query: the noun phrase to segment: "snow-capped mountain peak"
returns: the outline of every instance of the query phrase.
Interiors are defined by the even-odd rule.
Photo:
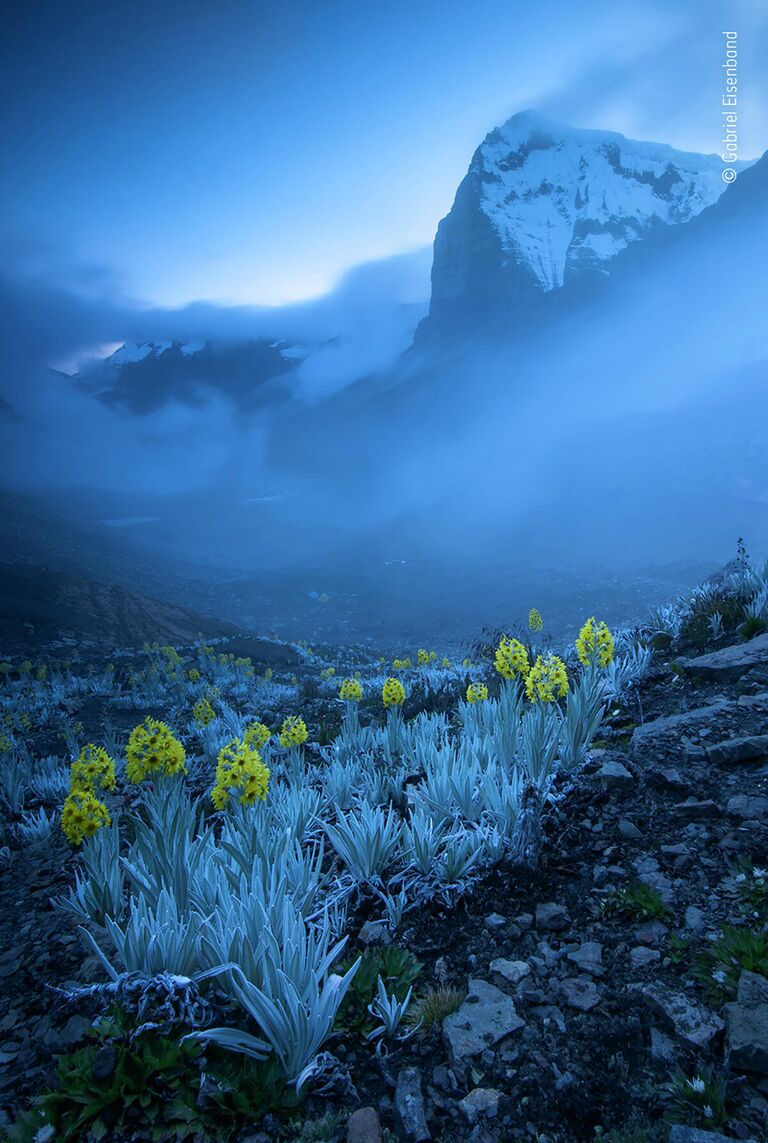
[[[659,228],[684,223],[717,201],[728,186],[722,179],[723,163],[719,156],[679,151],[665,144],[630,140],[615,132],[564,127],[533,111],[523,111],[489,133],[476,151],[450,212],[440,224],[434,246],[432,316],[447,316],[459,302],[509,301],[558,289],[587,272],[610,273],[610,262],[628,246]]]
[[[109,363],[118,366],[135,364],[145,359],[151,355],[157,357],[172,347],[173,343],[169,340],[164,340],[157,342],[148,342],[142,343],[126,342],[106,358]],[[203,348],[203,343],[199,343],[197,348]],[[186,347],[181,347],[184,352]]]

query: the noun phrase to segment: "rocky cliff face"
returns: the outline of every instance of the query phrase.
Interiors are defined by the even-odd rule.
[[[681,152],[663,144],[632,141],[617,133],[560,127],[534,112],[522,112],[489,134],[476,151],[467,174],[458,189],[452,209],[439,225],[434,246],[431,306],[425,329],[469,328],[489,318],[513,321],[528,309],[540,306],[545,296],[593,276],[609,274],[613,260],[630,245],[663,228],[687,222],[719,199],[727,185],[723,180],[720,156]]]

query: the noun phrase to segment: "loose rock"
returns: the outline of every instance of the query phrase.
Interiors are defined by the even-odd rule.
[[[470,979],[468,989],[468,996],[457,1012],[450,1015],[443,1021],[443,1038],[453,1066],[457,1073],[464,1074],[471,1060],[506,1036],[524,1027],[525,1021],[517,1014],[514,1003],[511,998],[493,985],[483,980]]]
[[[414,1067],[402,1069],[397,1078],[395,1093],[395,1110],[402,1133],[410,1143],[426,1143],[431,1137],[426,1118],[420,1070]]]

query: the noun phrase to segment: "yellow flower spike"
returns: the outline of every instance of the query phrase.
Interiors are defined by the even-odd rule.
[[[555,655],[550,654],[545,656],[538,656],[533,666],[528,673],[525,681],[526,693],[530,701],[553,702],[557,698],[564,698],[569,688],[566,666],[562,659]]]
[[[74,845],[80,845],[85,837],[93,836],[101,827],[111,825],[111,819],[106,806],[88,790],[71,790],[64,804],[61,819],[61,827],[68,841]]]
[[[196,682],[201,678],[201,674],[198,668],[191,668],[188,672],[188,677],[191,682]]]
[[[429,663],[430,659],[429,651],[425,649],[419,649],[417,653],[417,662],[420,667]]]
[[[539,633],[543,628],[543,620],[538,608],[532,608],[529,612],[528,621],[529,629],[533,632]]]
[[[291,748],[300,746],[308,739],[308,733],[306,725],[303,719],[298,716],[288,716],[284,721],[281,728],[280,739],[280,743],[283,748]]]
[[[596,664],[604,668],[608,666],[613,659],[614,649],[614,639],[606,623],[602,621],[596,621],[595,617],[591,617],[584,624],[576,641],[576,649],[580,662],[586,667]]]
[[[263,722],[256,721],[249,724],[246,728],[244,736],[244,741],[246,745],[253,749],[258,750],[265,746],[271,737],[271,731]]]
[[[223,787],[216,784],[212,789],[210,794],[212,803],[217,810],[222,810],[227,804],[229,800],[229,795],[227,790]]]
[[[451,660],[446,657],[442,659],[442,664],[441,664],[443,668],[447,669],[451,667]]]
[[[126,775],[130,781],[138,783],[149,775],[169,776],[180,772],[186,773],[184,748],[165,723],[149,717],[131,732],[126,749]]]
[[[94,794],[97,784],[102,789],[110,791],[116,789],[115,765],[105,749],[91,744],[83,747],[77,760],[72,763],[70,783],[70,789]]]
[[[388,708],[401,706],[405,701],[406,696],[404,688],[398,679],[390,676],[385,682],[382,688],[382,699],[384,706]]]
[[[207,696],[195,702],[192,713],[195,723],[199,726],[207,726],[216,719],[217,715],[208,697]]]
[[[495,667],[497,671],[503,678],[510,680],[519,675],[525,678],[531,669],[527,650],[519,640],[503,636],[495,653]]]
[[[340,697],[343,701],[352,702],[360,702],[362,697],[362,688],[360,682],[355,678],[345,678],[340,689]]]
[[[217,762],[216,781],[210,795],[216,809],[223,809],[228,803],[230,791],[240,791],[239,802],[245,805],[252,805],[257,800],[266,800],[270,775],[270,770],[265,766],[257,749],[252,748],[246,741],[234,739],[219,751]]]
[[[487,700],[489,696],[488,687],[482,683],[472,683],[467,687],[466,698],[467,703],[473,704]]]

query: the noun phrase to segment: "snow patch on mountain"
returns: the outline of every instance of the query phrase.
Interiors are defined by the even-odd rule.
[[[569,273],[589,268],[608,273],[608,263],[631,243],[641,239],[655,226],[684,223],[718,200],[726,188],[722,178],[723,165],[719,156],[677,151],[669,145],[629,140],[615,132],[558,127],[534,112],[523,112],[489,134],[476,153],[467,178],[477,178],[481,185],[480,206],[499,237],[502,250],[527,267],[540,288],[546,292],[563,286]]]
[[[107,360],[116,365],[121,366],[127,364],[132,364],[140,361],[147,357],[153,350],[153,346],[149,344],[144,344],[138,345],[134,343],[127,342],[109,356]]]

